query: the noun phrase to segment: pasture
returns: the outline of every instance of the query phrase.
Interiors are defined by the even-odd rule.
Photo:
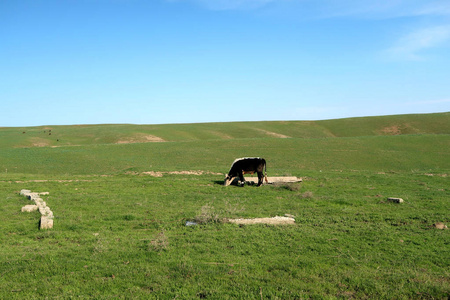
[[[0,128],[0,254],[0,299],[49,298],[233,299],[361,299],[447,299],[450,292],[450,231],[438,229],[433,225],[439,222],[449,225],[450,113],[439,114],[375,117],[309,122],[262,122],[158,125],[110,125],[54,126],[23,128]],[[304,182],[294,184],[235,187],[223,187],[223,177],[236,157],[259,156],[266,158],[268,176],[299,176]],[[30,201],[18,194],[21,189],[50,193],[43,197],[55,215],[53,230],[38,230],[39,213],[22,213],[19,209]],[[295,215],[296,224],[282,226],[229,224],[226,219],[282,216],[286,214]],[[406,202],[398,204],[388,202],[387,197],[402,197]],[[188,220],[198,222],[197,226],[184,226]]]

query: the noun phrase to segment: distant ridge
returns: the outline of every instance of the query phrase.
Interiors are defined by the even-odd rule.
[[[52,147],[103,144],[115,144],[165,142],[205,140],[219,140],[265,138],[271,139],[282,138],[321,138],[394,135],[425,134],[450,134],[450,112],[444,113],[396,115],[369,117],[361,117],[329,120],[311,121],[270,121],[248,122],[209,123],[148,125],[118,124],[94,125],[80,125],[0,128],[0,148],[15,147]]]

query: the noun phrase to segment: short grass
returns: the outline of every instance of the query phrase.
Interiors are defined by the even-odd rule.
[[[274,175],[302,175],[303,170],[347,170],[398,171],[431,170],[436,171],[448,169],[450,164],[448,149],[450,142],[450,135],[404,135],[400,136],[379,136],[340,138],[298,139],[257,138],[249,139],[215,140],[161,143],[107,144],[81,146],[14,148],[2,149],[0,156],[0,173],[44,174],[42,175],[60,174],[85,175],[96,174],[106,175],[121,174],[127,172],[197,170],[226,173],[234,158],[248,156],[260,156],[266,158],[268,173]]]
[[[0,270],[0,298],[19,299],[36,297],[65,298],[75,297],[110,298],[164,298],[259,299],[261,294],[266,299],[333,298],[405,298],[423,298],[446,299],[450,290],[448,230],[439,230],[432,227],[435,222],[449,222],[448,207],[448,179],[442,175],[418,173],[385,173],[342,171],[304,172],[305,181],[294,188],[270,186],[237,188],[221,186],[219,175],[166,175],[160,178],[138,175],[46,177],[48,181],[36,181],[35,175],[0,176],[1,214],[5,218],[1,225],[0,245],[2,256]],[[56,215],[54,229],[42,232],[37,229],[39,217],[37,213],[21,213],[19,208],[29,202],[17,193],[23,187],[36,191],[51,191],[45,199]],[[219,222],[224,218],[269,217],[287,213],[296,216],[296,226],[234,225]],[[211,216],[210,222],[187,228],[184,222],[194,220],[199,216]],[[386,202],[388,196],[402,196],[406,203],[400,205]]]
[[[367,134],[360,136],[337,137],[337,130],[322,138],[309,130],[310,137],[284,139],[271,136],[220,138],[205,135],[204,124],[193,124],[194,131],[177,132],[184,140],[161,143],[115,144],[103,126],[90,137],[94,142],[99,134],[111,139],[91,143],[74,133],[71,138],[80,145],[56,147],[23,147],[27,142],[22,133],[19,140],[1,141],[0,165],[0,299],[58,298],[223,299],[362,299],[447,299],[450,292],[450,263],[449,230],[438,230],[433,225],[438,222],[450,223],[448,206],[450,161],[448,133],[403,135]],[[223,176],[233,159],[242,156],[262,156],[268,160],[268,176],[291,175],[303,177],[303,183],[274,186],[223,187]],[[24,188],[39,192],[51,192],[44,199],[55,214],[54,229],[38,231],[39,213],[21,213],[20,208],[30,202],[17,193]],[[285,214],[295,215],[297,224],[292,226],[238,225],[226,223],[227,218],[271,217]],[[177,175],[165,173],[162,178],[143,174],[147,171],[170,172],[183,170],[203,170],[204,175]],[[300,129],[281,129],[285,124],[261,124],[259,129],[286,134]],[[406,201],[400,205],[388,202],[386,197],[401,197]],[[188,220],[200,222],[198,226],[184,226]],[[161,125],[160,131],[176,132]],[[12,128],[1,130],[4,138]],[[339,128],[337,119],[331,128]],[[187,125],[169,125],[179,128]]]

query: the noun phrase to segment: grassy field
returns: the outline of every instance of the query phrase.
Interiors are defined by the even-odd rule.
[[[55,126],[24,128],[0,128],[0,254],[0,299],[56,298],[227,299],[362,299],[447,299],[450,293],[450,260],[449,231],[436,229],[433,225],[439,221],[449,225],[450,113],[439,114],[392,116],[308,122],[262,122],[162,125],[111,125]],[[243,156],[262,156],[268,161],[268,176],[292,175],[304,178],[303,183],[256,187],[223,187],[223,176],[234,159]],[[21,213],[20,208],[30,202],[17,193],[22,189],[51,193],[43,198],[55,214],[54,229],[40,231],[38,227],[39,213]],[[289,214],[296,216],[295,226],[239,225],[225,223],[226,218],[271,217]],[[400,205],[388,202],[386,197],[401,197],[406,201]],[[173,173],[176,171],[195,171],[201,175]],[[203,222],[196,226],[185,226],[186,221]]]

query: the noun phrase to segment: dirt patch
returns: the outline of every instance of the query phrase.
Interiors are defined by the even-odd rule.
[[[443,177],[447,177],[449,175],[447,174],[439,174],[425,173],[424,175],[432,177],[435,176]]]
[[[78,182],[94,182],[94,180],[60,180],[57,179],[53,180],[35,180],[17,181],[13,181],[16,183],[36,183],[53,182],[65,183]]]
[[[270,137],[283,138],[290,138],[290,137],[285,135],[269,131],[261,129],[255,129],[266,134],[267,135],[272,136]]]
[[[155,177],[161,177],[165,174],[180,175],[197,175],[197,176],[205,174],[214,175],[223,175],[222,173],[218,173],[207,171],[198,170],[194,171],[190,170],[192,171],[173,171],[167,172],[151,171],[139,173],[142,175],[149,175]]]
[[[228,222],[236,224],[245,225],[260,224],[281,225],[291,225],[295,224],[295,219],[291,217],[286,217],[274,216],[276,217],[268,218],[264,218],[244,219],[229,219]]]
[[[412,126],[408,123],[402,123],[404,124],[397,125],[387,126],[377,132],[386,135],[396,135],[407,134],[420,133],[420,131]]]
[[[149,175],[153,177],[162,177],[163,175],[163,173],[161,172],[150,171],[148,172],[143,172],[140,174],[145,175]]]
[[[201,171],[174,171],[172,172],[167,172],[168,174],[183,175],[201,175],[205,172]]]
[[[49,141],[45,139],[34,137],[36,138],[31,138],[30,140],[32,144],[30,145],[33,147],[45,147],[50,145],[50,141]]]
[[[400,135],[401,133],[401,131],[400,126],[396,125],[391,126],[387,127],[386,127],[381,130],[382,133],[388,135]]]
[[[165,140],[157,136],[146,134],[135,134],[135,135],[128,137],[123,138],[117,141],[116,144],[120,144],[139,143],[160,142],[165,142]]]

